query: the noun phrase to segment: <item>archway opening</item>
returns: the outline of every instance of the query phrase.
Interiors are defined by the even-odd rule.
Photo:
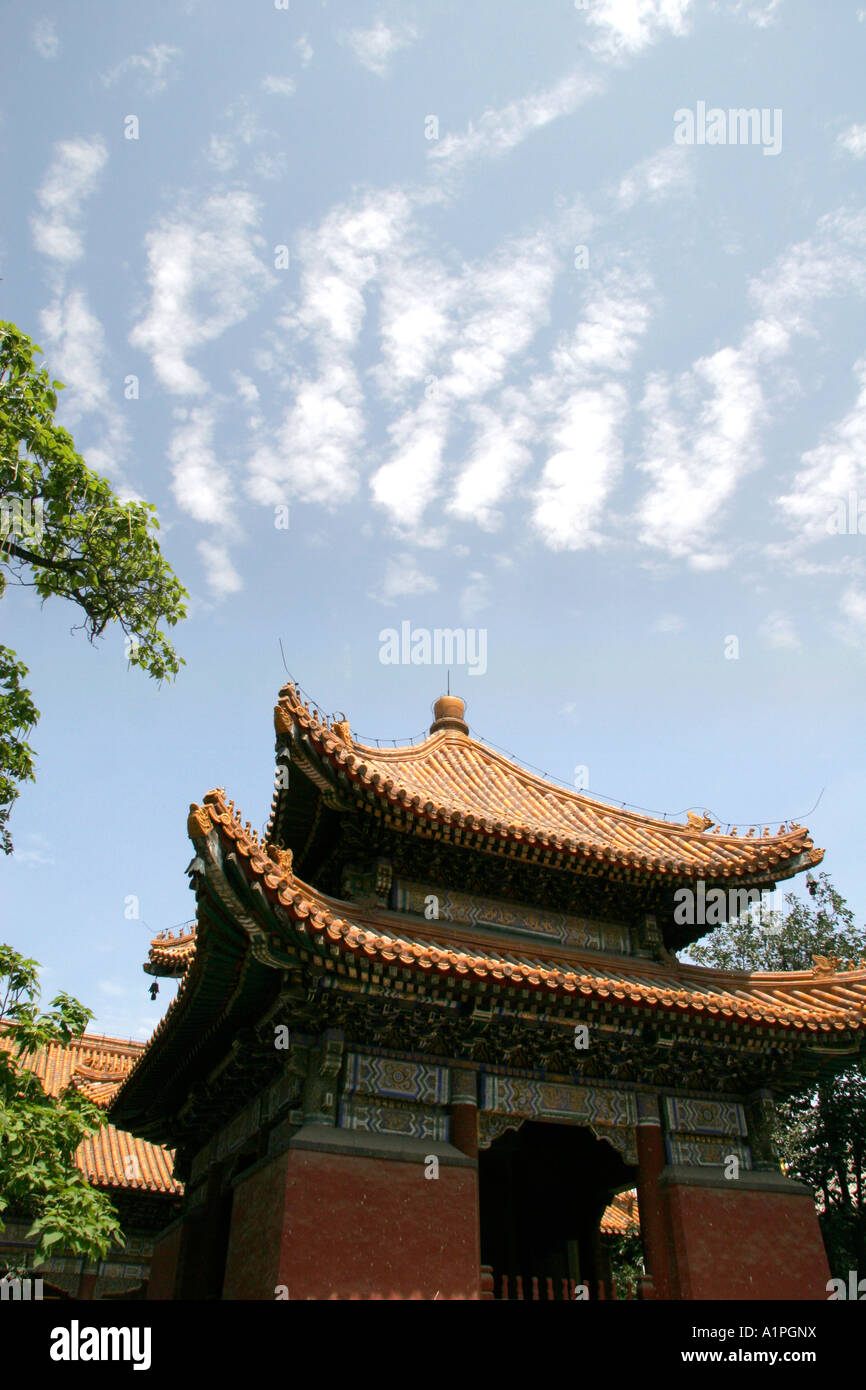
[[[597,1139],[589,1128],[528,1120],[518,1130],[508,1130],[479,1154],[479,1191],[482,1264],[493,1268],[495,1298],[574,1297],[574,1285],[585,1286],[590,1299],[610,1296],[610,1274],[600,1234],[601,1216],[615,1193],[634,1187],[638,1173],[610,1143]]]

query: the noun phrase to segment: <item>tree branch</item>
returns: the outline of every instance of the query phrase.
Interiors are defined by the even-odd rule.
[[[8,554],[25,561],[30,564],[61,571],[68,571],[76,569],[82,562],[80,558],[61,561],[38,555],[23,548],[13,543],[9,543],[4,548]]]

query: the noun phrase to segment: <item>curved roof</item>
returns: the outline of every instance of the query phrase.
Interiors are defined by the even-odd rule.
[[[446,974],[505,983],[519,989],[616,1000],[628,1005],[727,1018],[807,1032],[831,1032],[866,1028],[866,963],[853,970],[833,971],[820,962],[811,971],[770,973],[727,972],[681,963],[671,956],[666,963],[545,946],[543,954],[505,949],[481,932],[447,924],[438,932],[434,923],[410,923],[399,912],[366,911],[355,904],[330,899],[293,875],[291,852],[262,843],[248,824],[244,826],[220,790],[208,794],[203,805],[190,808],[189,832],[197,846],[214,830],[250,880],[258,882],[271,902],[285,908],[309,942],[330,953],[381,962],[385,967],[404,966],[422,974]]]
[[[815,849],[807,828],[794,823],[760,835],[720,834],[711,817],[690,814],[685,825],[616,807],[538,777],[462,731],[457,719],[448,719],[419,745],[384,749],[362,745],[352,738],[347,721],[327,720],[303,701],[290,683],[282,688],[274,719],[278,737],[293,741],[292,759],[321,787],[341,786],[368,800],[374,798],[397,819],[440,828],[440,832],[488,850],[504,847],[533,847],[549,863],[571,863],[576,867],[605,863],[622,872],[706,879],[782,880],[822,860],[823,850]],[[275,834],[286,792],[276,792],[267,837]],[[305,760],[305,749],[316,761]]]
[[[46,1094],[58,1097],[71,1085],[102,1109],[107,1108],[144,1050],[144,1043],[86,1034],[64,1047],[54,1043],[21,1060],[39,1079]],[[173,1195],[181,1195],[184,1187],[173,1177],[173,1153],[108,1123],[82,1141],[76,1152],[76,1162],[83,1175],[97,1187]],[[0,1030],[0,1049],[12,1051],[8,1034]]]
[[[195,952],[196,928],[194,922],[188,924],[175,936],[172,930],[167,929],[151,940],[147,961],[143,967],[145,972],[154,976],[175,978],[183,976],[191,963]]]

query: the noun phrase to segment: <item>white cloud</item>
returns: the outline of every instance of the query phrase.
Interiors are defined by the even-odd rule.
[[[187,360],[195,350],[220,337],[225,331],[241,322],[254,308],[274,276],[260,258],[265,242],[257,232],[259,205],[249,193],[238,191],[210,195],[197,209],[166,215],[146,237],[150,299],[146,313],[130,333],[130,343],[148,353],[160,383],[173,394],[202,394],[208,389],[204,376]]]
[[[607,499],[622,471],[624,453],[623,431],[629,408],[628,393],[619,378],[630,370],[651,316],[646,298],[651,288],[647,275],[614,268],[601,282],[589,289],[583,313],[572,333],[559,336],[551,353],[549,371],[531,382],[528,398],[550,451],[534,493],[533,523],[540,536],[553,550],[578,549],[603,543],[600,527]]]
[[[295,388],[293,404],[278,430],[273,444],[263,443],[256,448],[249,462],[247,491],[254,500],[269,505],[284,501],[286,494],[329,507],[349,501],[357,493],[358,479],[354,458],[364,433],[362,398],[355,371],[349,362],[335,360],[317,377],[302,377]]]
[[[762,432],[769,422],[769,393],[782,359],[790,353],[795,335],[812,334],[815,303],[834,294],[866,292],[866,216],[837,213],[821,218],[814,238],[786,249],[766,274],[751,282],[750,293],[759,315],[746,326],[738,346],[729,346],[699,360],[672,381],[665,372],[650,375],[642,404],[648,418],[641,469],[652,481],[637,510],[642,540],[703,568],[718,567],[730,559],[730,545],[718,549],[714,537],[723,527],[728,508],[743,478],[763,463]],[[788,505],[789,515],[796,514],[798,503]]]
[[[16,848],[9,862],[13,865],[23,866],[29,869],[40,869],[54,864],[55,860],[49,843],[45,836],[32,832],[23,837],[23,842],[16,840]]]
[[[551,550],[578,549],[602,543],[598,528],[606,499],[622,468],[622,428],[628,407],[627,393],[620,383],[610,382],[600,387],[587,387],[574,392],[560,411],[552,437],[554,452],[545,463],[536,492],[533,519],[536,530]]]
[[[853,124],[837,137],[837,144],[857,159],[863,158],[866,154],[866,124]]]
[[[200,407],[188,411],[177,411],[176,416],[181,422],[172,434],[167,450],[168,459],[174,464],[172,491],[179,506],[196,520],[205,523],[227,524],[232,522],[233,491],[231,470],[217,462],[212,443],[216,419],[212,407]]]
[[[341,205],[334,208],[315,231],[304,233],[300,239],[300,260],[302,265],[301,304],[295,320],[289,326],[315,334],[320,351],[349,350],[356,344],[365,312],[364,289],[380,275],[384,258],[395,254],[400,248],[411,225],[412,204],[407,195],[398,189],[364,195],[357,205]]]
[[[473,521],[486,530],[493,530],[501,524],[501,517],[496,510],[497,505],[507,497],[514,483],[531,461],[530,440],[532,422],[515,401],[515,407],[508,414],[484,405],[477,405],[469,412],[477,428],[469,458],[456,483],[446,510],[460,520]]]
[[[460,295],[461,309],[455,344],[440,382],[440,391],[459,401],[476,398],[500,385],[511,361],[528,346],[538,329],[548,319],[550,299],[559,265],[559,258],[549,237],[540,233],[532,237],[509,243],[489,261],[472,267],[465,276]]]
[[[449,170],[462,166],[477,158],[501,156],[513,149],[531,134],[563,116],[571,114],[582,104],[602,89],[600,80],[578,71],[567,75],[550,88],[515,100],[501,108],[487,110],[477,123],[461,134],[450,135],[430,145],[429,159],[446,164]]]
[[[119,377],[112,386],[107,375],[105,336],[102,324],[92,311],[82,288],[64,293],[60,287],[56,295],[39,317],[45,346],[50,358],[50,375],[63,381],[66,388],[58,398],[58,416],[66,427],[73,427],[84,415],[96,415],[100,432],[88,445],[86,453],[88,466],[96,472],[111,479],[116,491],[127,496],[137,495],[127,485],[122,470],[129,444],[129,431],[120,402],[122,381]],[[93,421],[88,421],[89,430],[93,430]]]
[[[105,342],[102,325],[90,309],[84,291],[77,288],[63,296],[57,296],[41,314],[43,332],[50,343],[52,375],[63,381],[67,389],[59,399],[70,425],[87,412],[105,410],[109,404],[109,389],[104,373]]]
[[[60,43],[55,24],[50,18],[44,17],[38,20],[32,31],[32,41],[37,52],[43,59],[52,60],[57,57],[60,50]]]
[[[758,28],[764,28],[776,22],[784,0],[735,0],[732,6],[731,0],[723,0],[723,4],[717,1],[713,8],[723,13],[726,18],[742,19]]]
[[[250,458],[248,492],[257,500],[267,504],[281,500],[288,487],[293,496],[333,506],[353,498],[358,487],[357,452],[364,435],[363,397],[352,358],[366,313],[365,290],[380,276],[385,258],[398,256],[411,223],[411,203],[406,194],[382,192],[364,196],[357,205],[342,205],[333,209],[316,229],[302,233],[299,239],[299,260],[302,267],[299,305],[281,320],[281,326],[296,342],[310,337],[319,363],[318,374],[300,373],[294,385],[294,399],[272,441],[261,441]]]
[[[212,592],[219,598],[225,597],[242,589],[243,581],[231,561],[226,547],[216,542],[202,540],[197,545],[197,552],[205,570],[207,583]]]
[[[246,404],[252,404],[259,399],[259,391],[252,379],[236,370],[232,375],[238,394]]]
[[[590,46],[599,57],[613,59],[635,53],[669,35],[679,37],[686,33],[691,0],[593,0],[586,11],[586,20],[596,31],[590,36]]]
[[[370,28],[350,30],[342,36],[342,41],[348,44],[361,64],[376,75],[382,77],[387,75],[391,60],[397,52],[410,46],[418,37],[418,31],[412,24],[404,22],[391,28],[382,19],[378,19]]]
[[[266,75],[262,80],[261,85],[264,91],[270,94],[290,96],[295,92],[296,85],[293,79],[287,76]]]
[[[252,170],[256,176],[269,181],[276,181],[283,177],[287,168],[287,159],[285,153],[281,151],[270,153],[261,150],[255,157],[253,161]]]
[[[276,136],[261,125],[258,116],[249,98],[243,97],[229,105],[222,118],[222,131],[216,131],[211,135],[207,151],[208,161],[221,173],[225,174],[235,168],[244,150],[250,148],[255,142],[269,137],[276,141]],[[272,166],[284,160],[284,154],[278,149],[272,152],[264,152],[257,157]]]
[[[527,435],[515,400],[511,402],[510,419],[516,435],[509,443],[491,408],[478,412],[474,404],[502,387],[513,364],[545,322],[559,263],[552,237],[543,233],[509,242],[487,260],[466,267],[460,275],[449,277],[442,267],[431,267],[427,261],[399,265],[389,273],[383,295],[383,361],[378,371],[379,381],[397,391],[409,381],[425,378],[425,400],[406,409],[389,427],[393,453],[371,478],[374,499],[388,510],[397,526],[416,526],[436,492],[443,469],[445,444],[458,411],[480,427],[475,446],[448,508],[454,514],[492,528],[499,521],[493,508],[527,459],[519,437]]]
[[[421,571],[410,554],[404,553],[387,560],[384,578],[379,592],[370,596],[387,605],[393,604],[397,599],[438,590],[438,584],[432,576]]]
[[[836,624],[836,632],[848,645],[866,647],[866,591],[852,586],[845,590],[839,601],[839,609],[842,620]]]
[[[694,167],[690,147],[671,145],[640,162],[627,172],[619,182],[614,197],[621,210],[630,210],[645,197],[651,202],[656,202],[674,193],[686,191],[692,187],[694,180]]]
[[[437,400],[430,400],[404,415],[389,428],[394,448],[391,459],[376,471],[370,481],[374,500],[387,509],[394,524],[404,528],[416,528],[420,524],[425,509],[433,496],[443,464],[443,453],[449,426],[449,413]]]
[[[108,158],[107,147],[100,136],[90,140],[78,137],[55,144],[52,162],[36,194],[42,212],[31,219],[36,247],[41,253],[63,264],[70,264],[83,255],[83,243],[78,225],[85,199],[94,191]]]
[[[800,468],[793,479],[790,491],[778,498],[777,502],[789,524],[798,531],[800,540],[810,543],[825,541],[832,536],[858,534],[858,513],[861,500],[866,510],[866,356],[853,363],[853,372],[858,389],[857,397],[850,410],[827,430],[821,442],[814,448],[802,454]]]
[[[629,370],[649,322],[651,310],[643,297],[650,291],[650,283],[647,277],[614,270],[590,294],[581,318],[570,338],[562,335],[553,349],[551,365],[555,380],[578,380],[593,372],[621,373]]]
[[[802,645],[790,618],[782,613],[775,612],[769,614],[760,627],[761,634],[772,648],[798,650]]]
[[[125,74],[131,72],[140,75],[144,89],[149,95],[155,95],[166,89],[172,62],[181,55],[181,50],[168,44],[151,44],[143,54],[132,55],[125,59],[102,78],[104,86],[111,86]]]
[[[293,46],[298,53],[302,68],[306,68],[310,64],[314,55],[313,48],[305,34],[300,37]]]
[[[642,403],[648,419],[641,469],[654,483],[638,508],[642,542],[663,548],[676,557],[705,554],[722,509],[730,502],[740,478],[761,459],[757,436],[766,411],[754,351],[729,347],[698,361],[672,385],[663,373],[650,374]]]
[[[437,385],[432,378],[432,369],[442,348],[453,336],[456,329],[450,317],[459,301],[462,283],[461,278],[449,274],[442,264],[417,254],[413,257],[405,256],[389,265],[381,287],[379,326],[382,360],[377,372],[378,385],[385,394],[400,393],[410,383],[416,383],[430,377],[425,384],[432,391]]]
[[[470,573],[468,582],[462,591],[459,598],[459,609],[461,617],[470,623],[485,609],[490,606],[491,598],[491,584],[483,572],[475,571]]]
[[[652,625],[652,632],[664,635],[674,635],[682,631],[685,625],[684,620],[681,615],[673,613],[666,613],[657,618]]]
[[[793,245],[782,254],[767,274],[750,285],[750,293],[764,318],[778,320],[788,334],[813,332],[811,317],[816,301],[851,291],[861,295],[866,291],[866,214],[841,211],[822,216],[811,239]]]

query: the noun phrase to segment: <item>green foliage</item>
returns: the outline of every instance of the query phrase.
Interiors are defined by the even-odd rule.
[[[117,1217],[107,1196],[90,1185],[74,1162],[79,1143],[104,1125],[106,1115],[71,1086],[59,1097],[47,1096],[38,1077],[26,1064],[27,1057],[52,1043],[64,1046],[82,1035],[93,1013],[73,998],[61,992],[52,1002],[49,1012],[39,1013],[38,962],[22,957],[8,945],[0,945],[0,1017],[5,1021],[5,1039],[12,1042],[12,1051],[0,1050],[0,1232],[4,1229],[2,1213],[9,1210],[32,1219],[29,1236],[37,1238],[36,1264],[61,1251],[93,1260],[103,1258],[112,1245],[125,1243]]]
[[[827,874],[823,872],[811,882],[810,901],[801,901],[792,893],[786,894],[787,913],[764,911],[757,908],[743,917],[721,927],[688,948],[688,956],[697,963],[727,970],[811,970],[814,956],[835,956],[841,960],[857,960],[866,954],[866,928],[857,928],[852,910],[832,885]]]
[[[850,1268],[866,1273],[866,1062],[858,1060],[842,1072],[778,1103],[775,1144],[789,1176],[804,1182],[815,1192],[825,1244],[834,1276],[846,1277]],[[792,894],[786,894],[787,914],[753,912],[746,918],[723,926],[689,948],[689,956],[698,963],[725,969],[770,970],[808,970],[817,956],[855,962],[866,957],[866,927],[857,927],[851,910],[823,871],[811,884],[811,901],[801,901]]]
[[[606,1235],[602,1238],[608,1257],[612,1276],[615,1283],[618,1300],[638,1299],[641,1281],[645,1271],[642,1240],[640,1230],[636,1229],[619,1234]]]
[[[18,795],[18,784],[25,780],[35,780],[34,751],[25,740],[27,731],[38,721],[39,713],[33,703],[29,692],[21,686],[21,678],[27,675],[27,668],[17,660],[14,651],[4,646],[0,646],[0,844],[7,855],[13,848],[6,822],[11,806]]]
[[[5,590],[7,573],[17,584],[33,588],[43,600],[56,596],[73,601],[84,614],[81,626],[93,642],[115,621],[126,635],[128,661],[159,681],[175,676],[182,664],[162,628],[184,619],[186,592],[161,554],[155,537],[159,527],[154,506],[134,499],[121,503],[106,480],[88,469],[69,434],[53,422],[61,383],[50,380],[46,369],[36,367],[35,354],[42,351],[13,324],[0,321],[0,502],[8,510],[0,528],[0,596]],[[33,749],[23,740],[40,715],[20,682],[27,670],[9,649],[0,647],[0,834],[6,854],[12,849],[6,824],[21,781],[34,777]]]

